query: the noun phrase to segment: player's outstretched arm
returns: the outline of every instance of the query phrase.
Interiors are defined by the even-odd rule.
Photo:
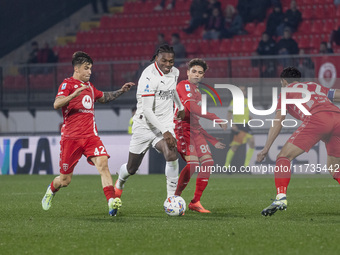
[[[134,83],[130,82],[128,82],[123,85],[121,89],[114,91],[107,92],[103,92],[103,96],[97,100],[98,102],[102,103],[106,103],[114,100],[120,96],[124,93],[130,90],[131,87],[135,85]]]
[[[273,124],[269,131],[268,135],[267,140],[264,147],[262,151],[257,154],[257,160],[258,162],[262,162],[267,155],[271,146],[279,134],[282,128],[281,122],[285,119],[286,116],[285,115],[281,115],[281,110],[278,110],[276,113],[275,120],[277,121],[273,121]]]
[[[61,108],[66,105],[74,98],[80,95],[80,93],[84,90],[88,88],[88,86],[83,86],[77,89],[71,94],[67,96],[60,96],[55,99],[54,104],[54,109],[58,109]]]

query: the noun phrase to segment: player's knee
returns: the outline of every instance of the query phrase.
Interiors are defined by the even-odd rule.
[[[166,161],[175,161],[177,159],[177,155],[176,152],[173,151],[173,150],[169,150],[165,152],[164,153],[164,157]]]

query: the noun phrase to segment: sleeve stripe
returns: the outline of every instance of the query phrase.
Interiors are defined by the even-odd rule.
[[[142,97],[155,96],[155,94],[145,94],[147,95],[142,95]]]
[[[185,104],[190,101],[192,102],[196,102],[196,100],[190,99],[188,100],[187,100],[183,103]]]

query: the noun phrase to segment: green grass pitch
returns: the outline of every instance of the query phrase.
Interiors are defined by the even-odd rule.
[[[209,214],[200,214],[187,210],[183,217],[170,217],[163,212],[163,203],[166,197],[165,175],[134,176],[129,179],[122,197],[123,206],[117,217],[109,217],[107,205],[102,189],[99,176],[85,176],[75,175],[70,186],[58,192],[49,211],[42,211],[41,200],[53,176],[19,175],[17,176],[0,176],[0,254],[42,254],[63,255],[92,254],[100,255],[107,254],[279,254],[340,254],[339,238],[340,234],[340,185],[329,176],[293,176],[288,191],[288,210],[279,211],[271,217],[262,217],[260,211],[271,203],[270,199],[276,197],[273,176],[213,175],[200,202],[213,213]],[[187,188],[182,194],[188,205],[192,198],[196,179],[192,179]]]

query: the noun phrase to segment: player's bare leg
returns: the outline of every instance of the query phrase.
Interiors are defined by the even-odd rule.
[[[175,147],[171,149],[168,146],[165,140],[163,139],[156,144],[156,149],[162,152],[166,161],[165,173],[167,180],[167,197],[174,195],[177,187],[178,181],[178,177],[179,167],[177,155],[177,148]]]
[[[101,176],[102,185],[104,193],[108,202],[109,211],[109,215],[111,216],[115,216],[120,208],[122,204],[120,198],[115,198],[113,183],[110,171],[109,172],[108,161],[108,157],[106,156],[99,156],[97,157],[92,157],[91,159],[98,171]]]
[[[67,187],[70,183],[72,178],[73,172],[69,174],[61,174],[54,179],[48,187],[46,192],[42,200],[42,206],[44,210],[49,210],[50,206],[51,208],[53,197],[54,199],[55,194],[59,189],[63,187]]]
[[[140,166],[144,157],[145,153],[140,154],[136,154],[129,152],[128,164],[123,164],[120,168],[119,175],[117,180],[115,184],[115,196],[120,198],[122,194],[125,182],[126,182],[130,175],[134,175],[136,173]]]
[[[202,213],[210,213],[210,211],[205,209],[201,204],[200,200],[203,192],[207,186],[210,175],[210,170],[209,172],[210,167],[214,164],[214,162],[211,156],[212,155],[203,155],[203,156],[199,158],[199,160],[201,164],[201,168],[198,174],[196,182],[196,187],[194,197],[191,201],[189,205],[189,209],[195,211]]]
[[[327,167],[329,172],[333,178],[334,179],[340,184],[340,158],[338,157],[328,156],[327,159]]]
[[[261,214],[264,216],[270,216],[274,214],[278,210],[286,210],[287,206],[287,201],[286,194],[288,185],[290,181],[291,175],[291,160],[292,160],[304,152],[304,151],[295,145],[287,142],[283,147],[278,155],[276,160],[276,164],[274,173],[276,190],[277,190],[277,194],[276,198],[271,205],[262,210]]]

